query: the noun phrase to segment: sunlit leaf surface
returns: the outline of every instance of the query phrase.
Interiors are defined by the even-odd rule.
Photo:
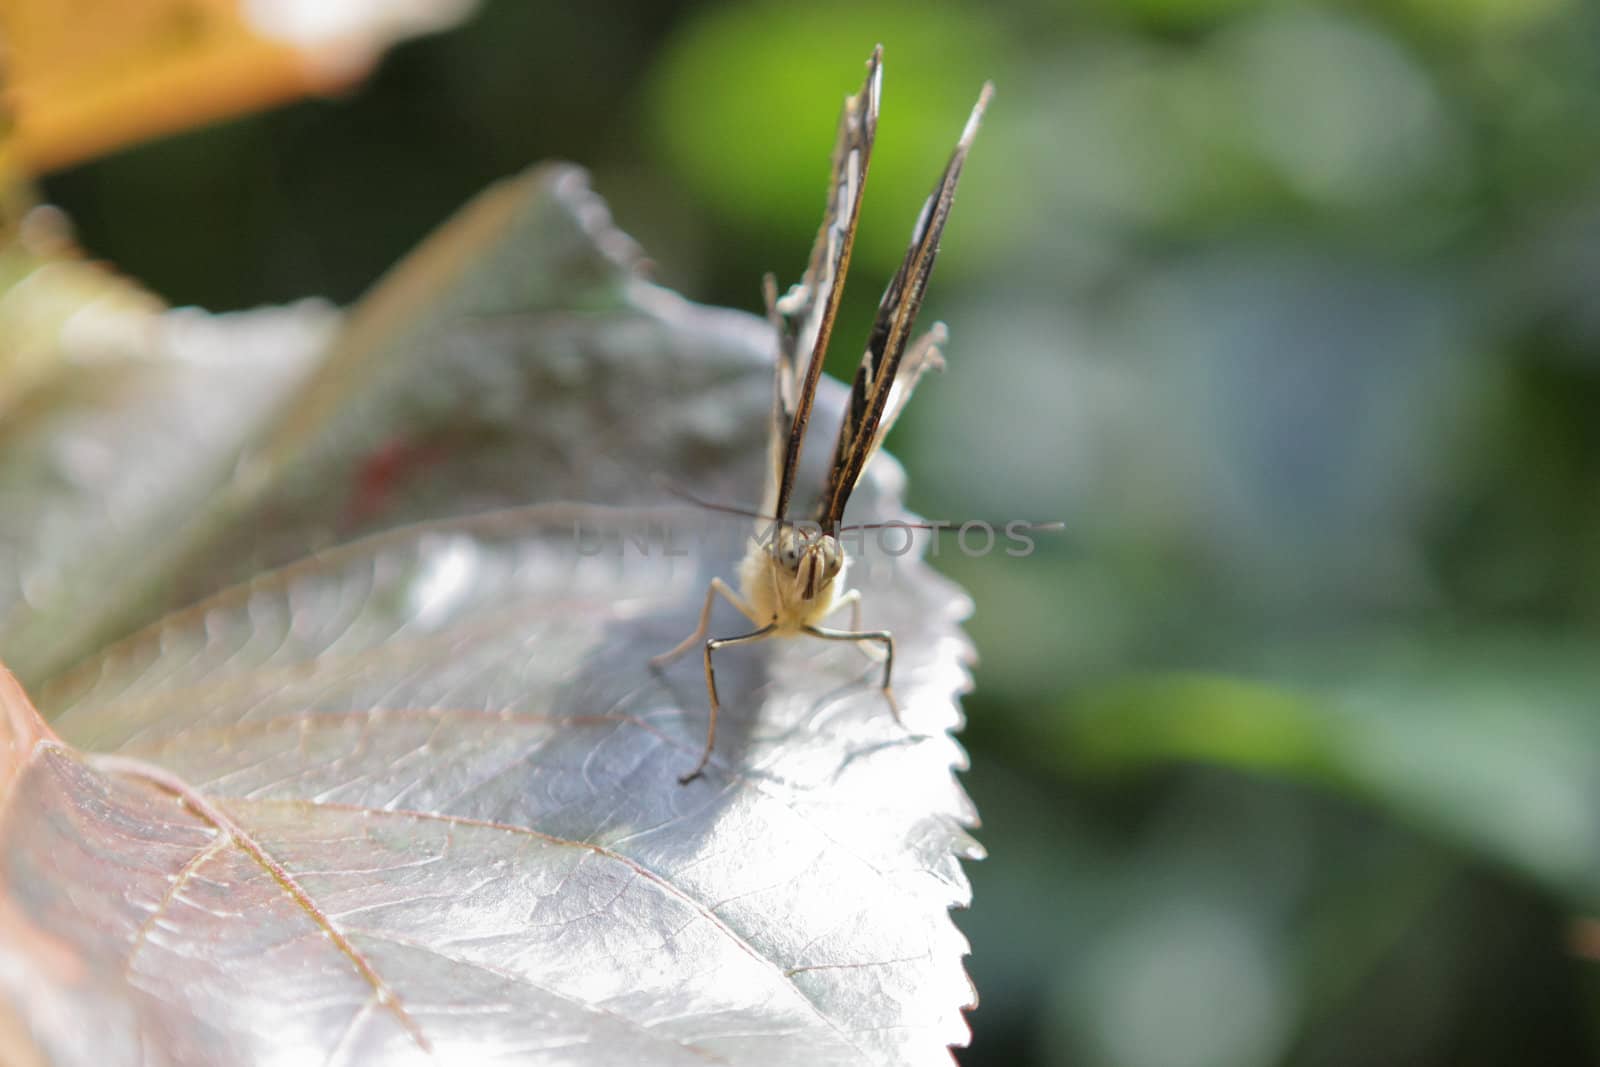
[[[894,630],[902,726],[877,691],[878,665],[850,647],[795,639],[729,651],[718,665],[725,710],[707,777],[683,787],[705,733],[706,688],[696,655],[657,673],[646,662],[692,629],[712,574],[732,575],[750,523],[666,505],[650,479],[663,471],[736,503],[756,496],[770,384],[768,339],[754,318],[693,307],[635,277],[618,237],[574,170],[542,172],[491,194],[445,232],[478,238],[434,247],[372,298],[402,314],[361,320],[288,414],[244,468],[218,523],[265,531],[238,555],[271,557],[289,536],[335,541],[386,522],[526,500],[573,500],[415,525],[331,548],[173,615],[39,690],[62,744],[25,737],[0,772],[0,909],[0,986],[49,1062],[939,1063],[966,1036],[964,942],[946,912],[969,892],[957,859],[977,851],[960,827],[974,816],[952,773],[967,645],[957,626],[966,600],[891,537],[866,547],[852,572],[865,594],[865,624]],[[431,460],[373,470],[371,447],[399,432],[444,435]],[[897,514],[899,468],[881,459],[856,501],[862,520]],[[500,259],[530,225],[567,258],[510,270]],[[835,426],[841,392],[825,383],[817,424]],[[225,536],[191,568],[225,574]],[[545,294],[557,279],[588,304],[560,309]],[[818,485],[826,449],[812,446],[802,484]],[[719,607],[713,629],[735,633],[742,621]]]
[[[173,565],[197,532],[204,509],[233,480],[242,446],[271,420],[325,347],[339,316],[322,301],[218,316],[187,308],[165,311],[138,304],[132,289],[74,262],[40,266],[6,295],[29,311],[10,321],[0,311],[0,342],[37,346],[37,364],[47,374],[0,423],[0,656],[26,680],[40,679],[94,648],[118,619],[149,608],[152,582]],[[42,327],[60,311],[48,340]]]
[[[664,474],[710,495],[757,495],[764,426],[749,414],[770,404],[770,342],[764,324],[749,314],[696,306],[640,277],[638,247],[612,226],[607,210],[578,168],[552,166],[497,184],[475,199],[389,274],[360,304],[326,357],[243,460],[233,493],[218,502],[210,549],[189,559],[183,581],[203,593],[326,545],[389,527],[546,500],[626,503],[670,499],[656,484]]]

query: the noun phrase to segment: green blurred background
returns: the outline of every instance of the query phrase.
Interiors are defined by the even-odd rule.
[[[918,208],[985,77],[998,92],[970,165],[924,314],[951,323],[948,371],[925,384],[890,445],[911,471],[910,504],[934,518],[1063,518],[1067,528],[1025,561],[942,551],[937,564],[973,593],[980,662],[966,739],[989,859],[972,867],[971,971],[982,997],[963,1064],[1280,1065],[1600,1063],[1600,533],[1600,10],[1583,0],[1016,0],[1003,4],[794,5],[605,0],[581,6],[497,1],[455,31],[401,45],[360,89],[145,145],[44,179],[43,193],[75,218],[83,245],[173,301],[229,310],[319,293],[346,303],[482,185],[545,157],[581,161],[666,283],[700,300],[757,310],[762,272],[794,280],[818,220],[837,108],[874,43],[886,45],[884,112],[833,372],[847,373]]]

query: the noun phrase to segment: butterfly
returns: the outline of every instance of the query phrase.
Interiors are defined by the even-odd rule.
[[[918,380],[928,369],[943,366],[939,348],[947,336],[941,323],[913,341],[911,332],[924,296],[963,166],[993,89],[986,82],[945,169],[918,217],[906,256],[883,295],[851,391],[817,510],[810,521],[789,518],[797,469],[851,254],[878,119],[882,80],[882,45],[869,58],[864,86],[843,103],[825,212],[803,279],[780,298],[773,274],[764,279],[765,310],[778,340],[767,478],[760,511],[739,513],[757,518],[757,532],[739,569],[739,591],[718,577],[710,583],[698,626],[682,643],[650,661],[657,668],[674,660],[705,638],[715,597],[725,598],[757,628],[748,633],[704,641],[704,665],[710,712],[705,746],[695,767],[679,779],[686,784],[702,774],[712,755],[720,706],[712,657],[723,649],[792,634],[879,647],[884,668],[881,690],[897,720],[900,712],[891,687],[895,644],[889,631],[860,629],[860,590],[843,588],[847,559],[838,536],[845,506],[867,465],[904,408]],[[824,626],[825,619],[848,605],[852,626],[844,631]],[[803,372],[798,359],[807,352]]]

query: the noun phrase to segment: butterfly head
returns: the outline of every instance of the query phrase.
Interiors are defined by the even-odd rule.
[[[803,602],[816,599],[829,589],[844,567],[845,555],[839,541],[813,524],[784,525],[779,531],[772,546],[772,557],[789,580],[794,599]]]

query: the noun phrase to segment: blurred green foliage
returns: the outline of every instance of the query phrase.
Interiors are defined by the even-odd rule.
[[[316,293],[348,301],[473,190],[531,160],[559,155],[583,162],[668,281],[699,299],[756,309],[760,274],[798,275],[818,219],[836,109],[874,42],[886,45],[885,103],[853,282],[830,367],[848,370],[914,215],[984,77],[999,90],[952,221],[927,312],[953,326],[947,374],[926,383],[892,446],[910,469],[912,503],[936,518],[1065,518],[1069,529],[1026,559],[967,557],[946,543],[937,563],[974,593],[980,664],[968,738],[990,859],[973,867],[972,971],[983,997],[965,1064],[1243,1065],[1592,1063],[1600,1059],[1600,968],[1574,933],[1600,904],[1600,304],[1600,8],[1574,0],[1020,0],[996,5],[522,4],[501,0],[455,33],[402,46],[360,91],[152,144],[46,180],[90,249],[174,300],[230,309]]]

